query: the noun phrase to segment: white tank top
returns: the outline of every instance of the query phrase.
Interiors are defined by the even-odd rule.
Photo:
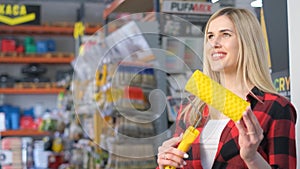
[[[229,120],[230,119],[223,119],[219,120],[209,120],[203,130],[200,136],[200,146],[201,162],[204,169],[211,169],[214,161],[218,146],[220,138],[222,132]]]

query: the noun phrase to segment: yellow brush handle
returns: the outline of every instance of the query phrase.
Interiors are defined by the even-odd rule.
[[[250,104],[251,103],[249,103],[222,86],[218,83],[211,79],[200,71],[196,70],[188,81],[185,87],[186,90],[191,93],[198,97],[203,101],[209,105],[216,109],[234,121],[237,121],[241,119],[243,113]]]
[[[179,145],[178,148],[180,150],[186,152],[188,151],[191,145],[200,133],[199,131],[192,126],[191,126],[184,132],[182,140]],[[165,169],[176,169],[175,167],[169,166],[165,166]]]

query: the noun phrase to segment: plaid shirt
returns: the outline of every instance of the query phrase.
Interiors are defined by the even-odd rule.
[[[258,120],[264,132],[264,138],[259,146],[258,151],[264,159],[266,159],[273,169],[296,169],[296,153],[295,134],[296,112],[295,108],[288,100],[281,96],[262,92],[258,88],[254,87],[251,92],[259,99],[257,99],[250,94],[247,95],[247,99],[251,104],[251,108]],[[239,149],[238,138],[239,132],[234,123],[231,119],[224,129],[221,135],[214,163],[212,169],[247,169],[246,165],[239,155]],[[191,149],[188,152],[189,156],[186,160],[187,164],[183,169],[202,169],[200,156],[200,142],[198,137],[192,145]],[[190,124],[186,124],[179,115],[176,123],[176,127],[174,136],[177,136],[184,132]],[[201,126],[197,129],[201,131],[203,127]]]

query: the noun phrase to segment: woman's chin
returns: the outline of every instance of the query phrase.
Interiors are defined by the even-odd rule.
[[[212,71],[217,72],[223,72],[224,71],[224,67],[219,65],[215,66],[212,66],[211,69]]]

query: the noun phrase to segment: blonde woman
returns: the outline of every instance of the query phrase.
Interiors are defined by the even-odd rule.
[[[296,111],[292,104],[285,98],[277,94],[272,84],[267,64],[267,53],[260,25],[256,17],[248,10],[228,7],[221,9],[211,16],[207,24],[205,31],[203,72],[216,81],[242,98],[248,101],[251,105],[244,113],[241,120],[234,122],[196,98],[193,99],[194,105],[198,106],[198,111],[189,103],[182,105],[182,110],[178,114],[174,137],[166,141],[158,148],[158,168],[162,169],[166,166],[173,166],[177,168],[212,169],[266,169],[270,168],[291,169],[296,169],[296,163],[295,128],[296,118]],[[201,136],[195,140],[190,150],[186,153],[179,151],[176,147],[182,138],[181,133],[196,120],[199,116],[198,112],[209,120],[202,122],[197,129],[201,131]]]

